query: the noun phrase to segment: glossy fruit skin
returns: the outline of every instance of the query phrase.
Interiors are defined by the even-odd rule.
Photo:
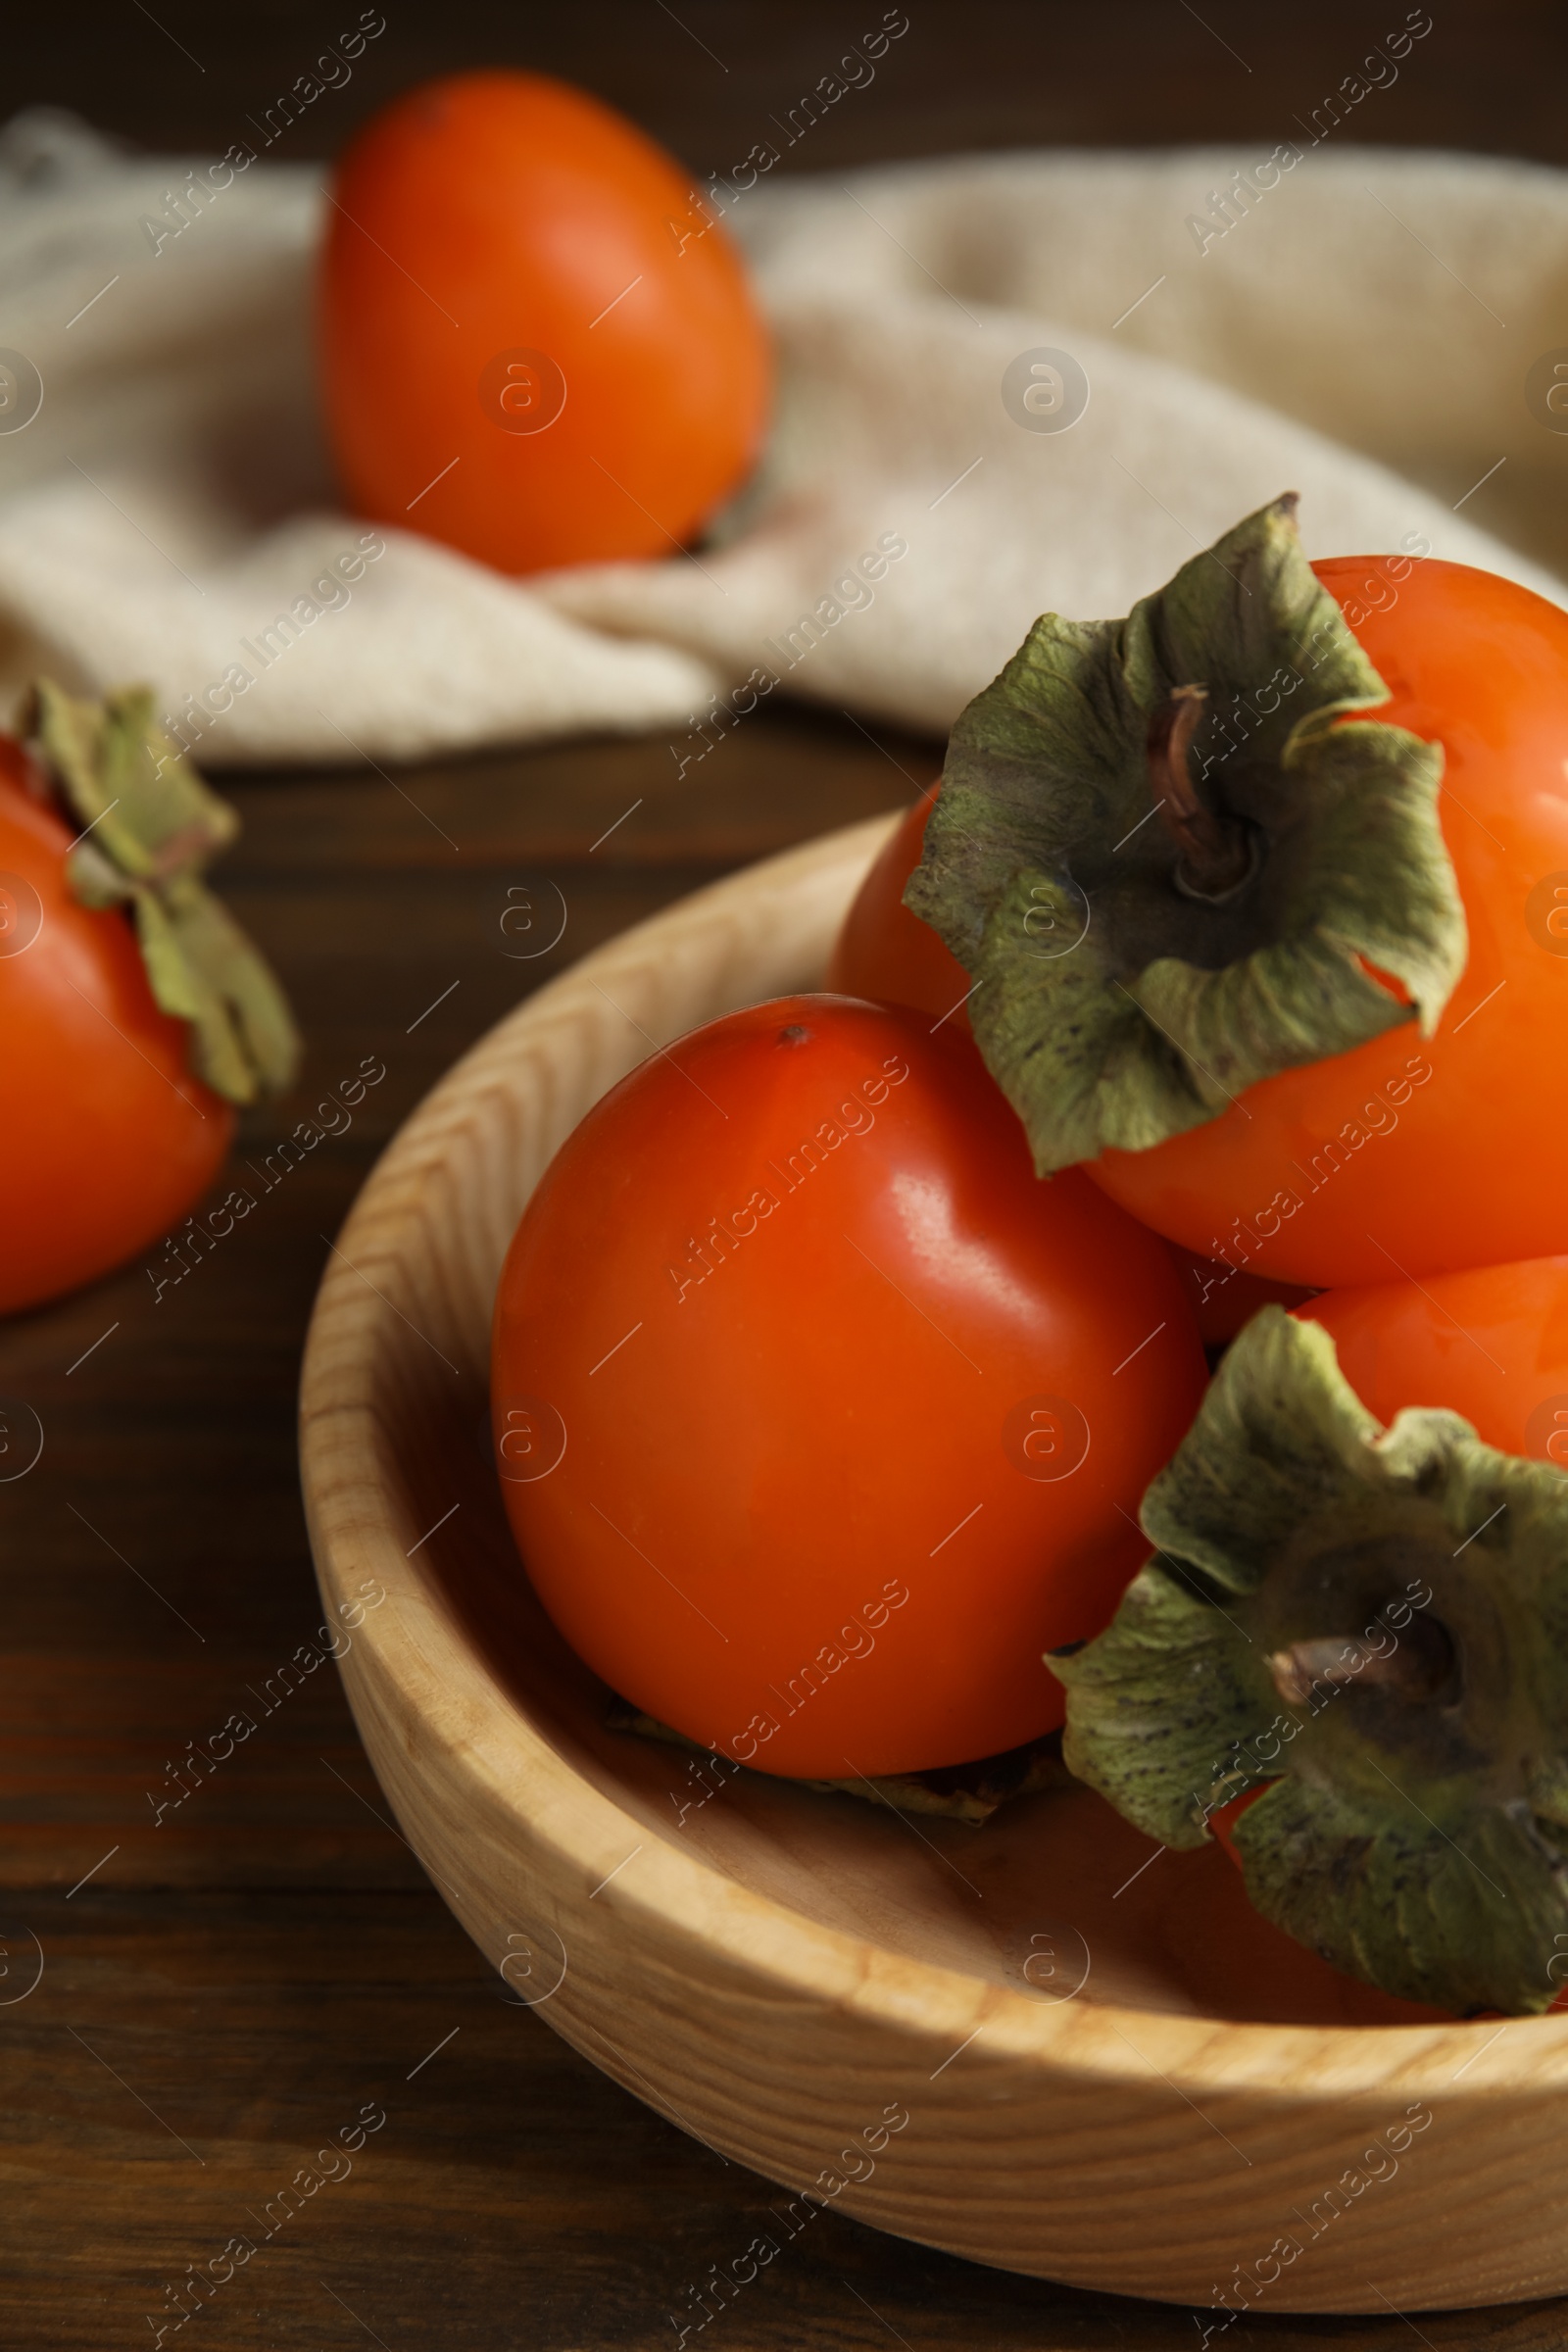
[[[1556,1463],[1568,1472],[1568,1254],[1434,1276],[1417,1286],[1401,1283],[1331,1290],[1293,1311],[1323,1326],[1335,1341],[1341,1368],[1362,1401],[1386,1425],[1404,1406],[1443,1406],[1460,1414],[1486,1443],[1502,1451]]]
[[[27,790],[28,757],[16,742],[0,738],[0,1032],[4,1048],[6,1143],[0,1161],[0,1313],[30,1306],[86,1283],[149,1244],[173,1225],[210,1183],[226,1154],[234,1125],[233,1109],[188,1071],[187,1025],[163,1013],[153,1000],[131,924],[121,908],[89,909],[70,895],[63,861],[74,835],[56,812]]]
[[[1557,1042],[1568,1030],[1568,614],[1515,584],[1476,569],[1427,559],[1396,585],[1367,558],[1315,564],[1392,693],[1377,714],[1446,747],[1441,819],[1469,920],[1469,962],[1432,1039],[1424,1041],[1410,1022],[1351,1052],[1258,1083],[1219,1118],[1143,1152],[1105,1152],[1089,1170],[1108,1196],[1187,1248],[1278,1279],[1322,1286],[1372,1283],[1568,1249],[1568,1092],[1556,1078]]]
[[[543,75],[498,71],[456,74],[409,92],[372,121],[339,162],[321,253],[318,313],[322,406],[341,479],[356,508],[380,521],[428,535],[506,572],[674,554],[747,476],[761,443],[770,385],[769,346],[736,249],[723,226],[701,210],[686,172],[621,117],[581,91]]]
[[[1131,1515],[1196,1411],[1205,1372],[1169,1254],[1075,1173],[1040,1187],[1014,1119],[966,1040],[930,1036],[923,1017],[820,995],[782,1000],[715,1021],[636,1070],[592,1110],[552,1162],[515,1235],[501,1278],[494,1330],[492,1409],[503,1495],[535,1589],[564,1637],[611,1686],[657,1718],[738,1761],[777,1774],[837,1779],[936,1766],[1004,1750],[1059,1724],[1063,1696],[1041,1652],[1102,1628],[1148,1548]]]
[[[941,786],[938,780],[913,804],[868,869],[837,939],[824,983],[828,989],[876,1002],[917,1007],[960,1030],[969,1029],[965,1003],[971,988],[970,977],[932,928],[903,905],[903,889],[921,856],[927,820]]]

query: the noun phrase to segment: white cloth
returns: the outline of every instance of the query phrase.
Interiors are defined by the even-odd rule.
[[[43,406],[24,429],[0,431],[0,702],[40,666],[78,690],[148,678],[172,716],[237,661],[258,674],[196,746],[207,764],[398,757],[582,731],[668,728],[677,762],[757,698],[759,669],[790,691],[882,719],[943,729],[1048,608],[1081,618],[1117,614],[1250,508],[1294,487],[1308,554],[1389,552],[1420,533],[1438,555],[1495,568],[1567,603],[1568,511],[1559,495],[1568,445],[1526,401],[1526,371],[1557,343],[1568,244],[1568,174],[1507,162],[1320,144],[1264,189],[1256,153],[1008,154],[759,183],[726,216],[749,251],[778,345],[780,404],[762,469],[697,560],[591,567],[517,584],[406,530],[384,530],[385,550],[266,666],[240,652],[358,544],[366,525],[338,510],[314,410],[308,285],[321,204],[319,168],[254,164],[156,253],[144,226],[196,160],[126,156],[66,117],[31,113],[0,133],[0,340],[39,371]],[[1069,430],[1027,429],[1002,398],[1008,364],[1041,348],[1066,351],[1088,375],[1089,407]],[[1254,190],[1222,236],[1208,199],[1240,165]]]

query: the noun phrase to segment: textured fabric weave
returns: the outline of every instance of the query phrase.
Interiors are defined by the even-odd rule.
[[[1261,156],[1210,152],[1013,154],[760,182],[727,212],[753,262],[778,345],[780,401],[760,473],[694,557],[510,581],[408,530],[375,530],[340,511],[315,412],[308,316],[323,169],[257,162],[158,243],[149,231],[196,160],[123,155],[66,116],[29,114],[0,134],[0,339],[42,378],[42,408],[22,429],[0,430],[0,696],[42,668],[78,691],[146,678],[170,716],[201,712],[198,757],[211,765],[398,757],[597,730],[667,729],[677,769],[766,692],[796,693],[867,717],[943,729],[1048,608],[1081,619],[1118,613],[1249,510],[1294,487],[1308,554],[1389,552],[1419,535],[1438,555],[1497,569],[1565,602],[1568,443],[1525,379],[1567,330],[1568,177],[1539,167],[1320,143],[1262,188]],[[1056,430],[1049,388],[1022,404],[1036,353],[1064,353],[1088,384],[1083,415]],[[209,690],[237,664],[250,680],[216,716]],[[1214,208],[1240,167],[1252,193]]]

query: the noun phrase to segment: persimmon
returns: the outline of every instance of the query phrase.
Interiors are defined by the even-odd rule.
[[[906,903],[934,924],[975,981],[969,1021],[989,1065],[1023,1118],[1042,1171],[1082,1163],[1106,1194],[1181,1246],[1277,1280],[1321,1287],[1417,1276],[1568,1249],[1568,1098],[1547,1076],[1568,1015],[1568,614],[1511,581],[1435,559],[1415,534],[1398,557],[1304,562],[1288,498],[1243,522],[1121,623],[1069,623],[1049,615],[957,723]]]
[[[905,1011],[820,995],[782,1000],[718,1019],[645,1062],[590,1111],[547,1170],[510,1247],[495,1305],[492,1403],[502,1490],[522,1559],[547,1611],[587,1663],[647,1715],[734,1760],[784,1776],[851,1780],[951,1765],[1016,1747],[1060,1724],[1063,1697],[1042,1652],[1103,1627],[1143,1547],[1130,1512],[1193,1416],[1205,1375],[1194,1323],[1166,1249],[1075,1173],[1041,1194],[1018,1126],[966,1040]]]
[[[1216,1836],[1242,1867],[1250,1900],[1279,1927],[1383,1990],[1457,2013],[1542,2013],[1557,2000],[1568,1948],[1568,1259],[1325,1295],[1291,1313],[1265,1306],[1228,1349],[1190,1432],[1143,1499],[1140,1521],[1153,1548],[1103,1635],[1052,1662],[1069,1690],[1065,1761],[1147,1833],[1180,1848]]]
[[[199,878],[201,865],[236,829],[233,813],[208,792],[151,721],[151,695],[127,692],[101,706],[74,702],[45,686],[34,700],[34,743],[0,736],[0,1033],[4,1033],[8,1144],[0,1171],[0,1313],[32,1305],[91,1280],[160,1236],[200,1196],[223,1160],[234,1129],[234,1104],[288,1077],[298,1045],[276,983]]]
[[[594,561],[664,557],[687,543],[747,476],[760,446],[770,388],[770,348],[735,243],[675,162],[617,113],[586,93],[545,75],[498,70],[458,74],[412,90],[383,111],[352,142],[333,174],[319,264],[318,329],[322,406],[340,478],[356,508],[379,521],[427,535],[513,574]]]
[[[906,880],[920,858],[928,816],[940,786],[934,783],[908,809],[867,870],[835,944],[825,981],[826,989],[877,1002],[915,1007],[967,1030],[966,1001],[972,987],[967,974],[930,925],[911,912],[902,902]]]
[[[1341,1370],[1363,1403],[1385,1424],[1407,1406],[1440,1406],[1460,1414],[1488,1446],[1568,1470],[1568,1255],[1435,1275],[1419,1285],[1401,1282],[1328,1290],[1294,1310],[1325,1328],[1333,1339]]]

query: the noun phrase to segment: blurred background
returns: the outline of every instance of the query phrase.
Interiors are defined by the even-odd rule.
[[[965,6],[907,10],[920,37],[891,54],[874,87],[821,126],[815,154],[780,168],[828,171],[845,165],[1017,146],[1155,145],[1290,138],[1295,120],[1408,13],[1396,0],[1381,11],[1348,0],[1289,12],[1217,0],[1199,11],[1180,0],[1122,0],[1113,8],[1065,7],[1053,0],[969,0]],[[326,157],[393,94],[435,74],[493,64],[524,66],[569,77],[628,114],[699,173],[723,169],[752,143],[756,122],[816,81],[824,55],[879,21],[881,10],[800,0],[788,10],[693,0],[674,11],[654,0],[603,0],[590,11],[519,9],[451,0],[439,8],[383,9],[387,28],[357,64],[354,78],[290,131],[290,154]],[[8,42],[8,103],[66,105],[147,150],[226,146],[340,27],[317,7],[255,3],[231,12],[173,0],[152,12],[127,3],[27,13]],[[1346,137],[1379,144],[1448,147],[1558,163],[1568,150],[1560,98],[1568,26],[1547,0],[1466,0],[1432,11],[1436,29],[1370,124],[1351,123]],[[348,5],[337,13],[347,29],[359,13]]]

